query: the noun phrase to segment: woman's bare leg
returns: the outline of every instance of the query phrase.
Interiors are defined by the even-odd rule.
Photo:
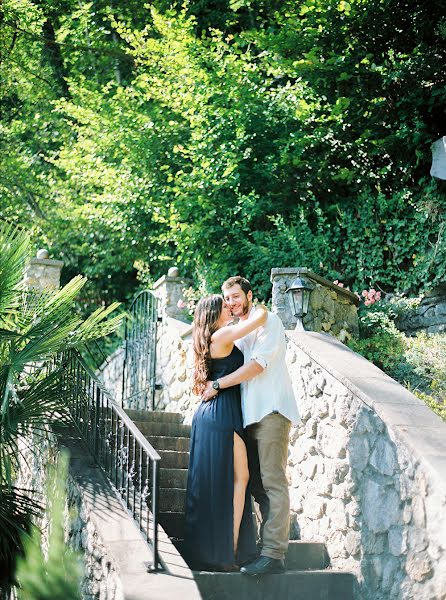
[[[248,463],[245,443],[238,434],[234,433],[234,488],[233,505],[234,519],[233,523],[234,529],[233,533],[234,547],[234,557],[237,550],[240,526],[245,504],[245,495],[249,477]]]

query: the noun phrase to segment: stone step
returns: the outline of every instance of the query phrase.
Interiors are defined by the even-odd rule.
[[[353,600],[354,577],[350,572],[327,570],[313,571],[288,571],[283,574],[275,574],[259,577],[249,577],[240,573],[224,573],[194,572],[194,576],[200,591],[203,600],[297,600]]]
[[[128,416],[134,421],[162,422],[167,423],[173,423],[182,424],[183,420],[183,416],[181,413],[161,411],[136,410],[134,409],[126,409],[125,411]]]
[[[160,470],[160,486],[163,488],[175,488],[186,489],[187,481],[188,469],[184,468],[163,468],[163,466]],[[161,461],[161,465],[164,463]]]
[[[168,536],[176,540],[178,539],[182,540],[184,537],[184,513],[182,512],[160,511],[159,516],[159,521]]]
[[[325,544],[317,542],[309,542],[297,540],[290,540],[287,555],[285,559],[285,564],[287,569],[301,571],[311,569],[325,569],[329,564],[329,558],[326,549]]]
[[[169,450],[157,449],[157,450],[161,457],[160,468],[172,468],[187,469],[189,464],[189,452],[185,451]]]
[[[172,450],[184,452],[188,452],[190,445],[190,439],[187,437],[154,436],[153,436],[145,436],[154,449],[158,451],[163,450]]]
[[[158,421],[134,421],[135,424],[142,433],[147,437],[158,436],[181,437],[190,437],[191,428],[190,426],[177,423],[169,423]]]
[[[306,542],[302,541],[290,540],[287,555],[285,559],[285,565],[288,570],[302,571],[309,570],[320,570],[324,569],[328,566],[329,561],[325,546],[323,543]],[[179,535],[175,535],[175,545],[181,554],[184,550],[184,539],[178,539]],[[175,533],[181,533],[179,526]]]
[[[168,511],[177,512],[184,512],[185,506],[186,490],[177,488],[164,488],[160,487],[159,494],[159,506],[160,512]]]

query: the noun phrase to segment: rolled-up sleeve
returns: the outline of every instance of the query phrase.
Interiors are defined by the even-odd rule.
[[[276,322],[277,317],[274,315],[269,315],[268,320],[264,327],[258,332],[255,344],[254,345],[251,359],[256,361],[264,369],[268,368],[268,367],[274,359],[278,352],[280,347],[284,340],[283,328],[281,322]]]

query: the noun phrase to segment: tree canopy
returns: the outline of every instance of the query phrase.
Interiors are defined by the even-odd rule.
[[[431,143],[446,133],[446,23],[441,4],[412,0],[305,0],[298,2],[240,0],[192,1],[172,6],[164,0],[145,5],[134,0],[123,3],[107,0],[93,2],[5,0],[2,6],[2,153],[0,217],[31,229],[35,245],[45,245],[66,264],[66,278],[82,272],[91,280],[88,300],[121,299],[133,292],[140,279],[150,283],[175,264],[186,274],[216,290],[221,279],[236,273],[249,277],[261,297],[268,296],[270,267],[304,266],[358,289],[371,284],[386,291],[421,292],[446,278],[446,185],[430,177]]]

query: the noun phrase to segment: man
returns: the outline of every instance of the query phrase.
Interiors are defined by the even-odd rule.
[[[261,554],[255,561],[241,568],[241,572],[248,575],[259,575],[284,572],[284,558],[288,547],[289,535],[289,496],[286,470],[290,425],[300,419],[285,361],[286,341],[283,325],[278,316],[269,312],[265,326],[246,336],[238,344],[244,355],[244,365],[236,371],[213,382],[208,382],[206,390],[202,397],[207,400],[216,394],[218,390],[241,384],[244,425],[247,429],[249,467],[252,493],[259,505],[262,514],[261,537]],[[238,276],[227,279],[222,286],[223,295],[234,316],[244,320],[249,319],[253,309],[251,285],[247,279]]]

